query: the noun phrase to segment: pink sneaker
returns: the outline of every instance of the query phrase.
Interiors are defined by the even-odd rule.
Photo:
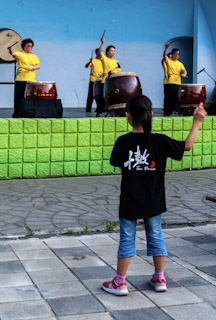
[[[104,290],[109,293],[120,296],[127,295],[129,294],[127,287],[124,282],[118,285],[116,283],[114,278],[112,281],[110,281],[104,282],[102,286],[103,290]]]
[[[150,282],[156,292],[162,292],[167,291],[166,280],[164,279],[156,279],[152,278]]]

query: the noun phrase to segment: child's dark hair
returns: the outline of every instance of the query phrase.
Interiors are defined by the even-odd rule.
[[[33,47],[34,45],[34,43],[32,39],[28,38],[29,39],[25,39],[23,40],[21,46],[23,50],[24,48],[27,43],[31,43]]]
[[[151,115],[152,107],[152,103],[148,97],[142,95],[138,95],[131,98],[130,99],[127,104],[126,107],[125,111],[129,113],[130,113],[132,121],[133,126],[137,126],[141,125],[143,128],[145,134],[149,134],[151,133],[152,121],[152,113]]]

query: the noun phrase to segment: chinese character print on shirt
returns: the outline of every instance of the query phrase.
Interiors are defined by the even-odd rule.
[[[124,162],[124,167],[128,167],[128,170],[130,170],[133,168],[138,171],[149,170],[151,171],[156,170],[154,161],[152,161],[149,167],[149,163],[147,160],[150,154],[148,152],[146,148],[143,153],[144,154],[141,154],[140,147],[141,146],[137,145],[137,151],[133,152],[134,151],[129,150],[129,156],[128,161]]]

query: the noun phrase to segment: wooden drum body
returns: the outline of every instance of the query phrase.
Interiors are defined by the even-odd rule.
[[[15,61],[15,58],[10,54],[8,49],[6,49],[14,44],[16,44],[12,47],[13,51],[20,51],[22,50],[21,46],[22,40],[18,33],[10,29],[0,29],[0,60],[6,63],[10,63]]]
[[[105,101],[109,111],[114,111],[116,116],[125,116],[125,107],[128,100],[133,96],[138,95],[142,95],[142,90],[140,82],[137,74],[132,72],[117,72],[107,77],[104,86],[104,93],[103,91]]]
[[[183,115],[192,115],[194,110],[199,104],[202,101],[205,105],[206,99],[206,89],[204,84],[183,84],[179,89],[179,101],[180,105],[179,109],[179,113]]]
[[[93,95],[97,104],[98,104],[102,89],[102,83],[101,85],[102,78],[103,77],[96,79],[95,83],[94,81],[93,91]]]
[[[55,82],[51,82],[45,81],[47,82],[27,82],[25,90],[25,94],[24,96],[26,100],[53,100],[57,98],[57,93],[56,86]]]

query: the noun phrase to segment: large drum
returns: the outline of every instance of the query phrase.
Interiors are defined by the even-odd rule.
[[[0,60],[3,62],[9,63],[14,62],[15,59],[14,58],[9,52],[7,48],[15,44],[12,48],[13,48],[13,51],[20,51],[22,50],[21,46],[22,40],[18,33],[10,29],[0,29]]]
[[[138,95],[142,95],[142,90],[140,82],[137,74],[132,72],[118,72],[114,73],[107,77],[104,86],[104,93],[103,91],[105,101],[109,111],[114,111],[115,116],[125,116],[125,107],[128,100],[133,96]]]
[[[199,104],[202,101],[205,105],[206,99],[206,89],[204,84],[183,84],[179,89],[179,101],[180,105],[179,110],[179,114],[184,115],[192,115],[194,110]]]
[[[42,82],[27,82],[24,95],[25,99],[30,100],[52,100],[57,98],[57,93],[56,86],[55,82],[46,81]]]
[[[98,104],[102,89],[102,83],[101,85],[102,78],[103,77],[96,79],[95,83],[94,81],[93,91],[93,95],[97,104]]]

